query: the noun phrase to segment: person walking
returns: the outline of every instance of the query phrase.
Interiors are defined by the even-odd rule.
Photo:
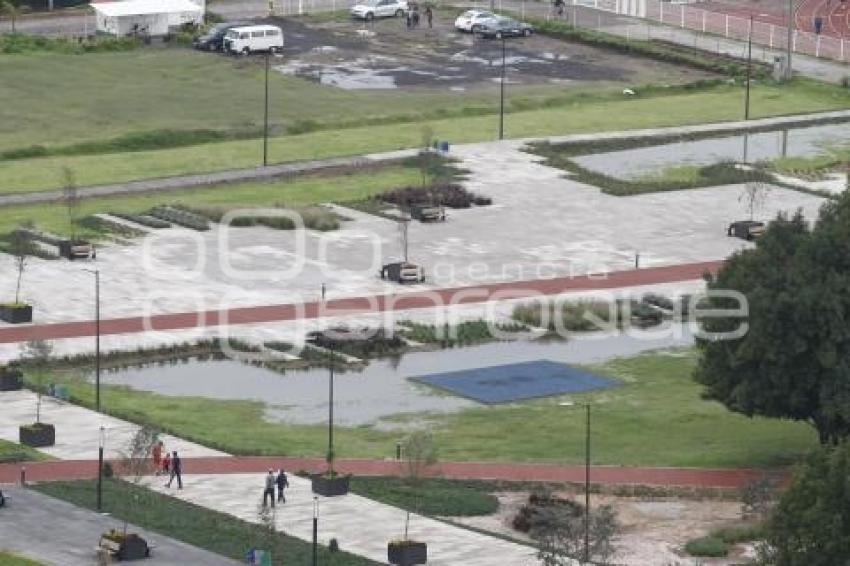
[[[173,480],[176,478],[177,479],[178,489],[182,489],[182,463],[180,458],[176,450],[172,452],[171,463],[171,468],[169,480],[166,486],[170,488]]]
[[[274,508],[275,506],[275,491],[276,479],[273,470],[269,469],[267,475],[265,479],[265,486],[263,496],[263,507],[268,506],[267,501],[270,500],[271,502],[271,507]]]
[[[427,4],[424,12],[428,24],[428,28],[431,29],[433,28],[433,11],[431,6]]]
[[[166,451],[164,456],[162,460],[162,469],[161,467],[162,474],[167,475],[170,473],[170,469],[171,459],[170,454]]]
[[[557,15],[562,17],[564,14],[564,8],[565,4],[564,0],[554,0],[554,6],[556,10]]]
[[[163,442],[159,439],[154,445],[151,451],[152,462],[155,475],[160,475],[162,468],[162,460]]]
[[[288,479],[284,470],[280,469],[277,476],[275,481],[277,486],[277,501],[280,503],[285,503],[286,501],[284,492],[285,488],[289,487]]]
[[[823,21],[822,17],[818,15],[814,19],[814,31],[816,35],[820,35],[822,30],[823,25]]]

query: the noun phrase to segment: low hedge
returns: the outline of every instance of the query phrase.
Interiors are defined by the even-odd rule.
[[[729,552],[729,545],[721,539],[713,536],[705,536],[688,541],[685,546],[685,550],[689,555],[699,557],[714,557],[718,558],[727,556]]]
[[[128,51],[136,48],[141,44],[136,38],[101,36],[94,36],[73,38],[61,37],[52,37],[19,33],[0,34],[0,54],[17,54],[33,52],[44,52],[74,54],[80,54],[98,52],[105,52]]]

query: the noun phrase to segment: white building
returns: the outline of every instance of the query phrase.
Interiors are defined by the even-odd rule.
[[[176,28],[188,23],[199,24],[203,23],[204,7],[202,0],[197,3],[189,0],[121,0],[110,2],[90,3],[96,14],[96,28],[98,32],[121,36],[136,33],[146,33],[152,36],[161,36]]]

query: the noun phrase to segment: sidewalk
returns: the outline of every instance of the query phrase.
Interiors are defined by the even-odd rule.
[[[569,291],[599,290],[693,280],[699,279],[707,272],[714,272],[720,268],[722,261],[703,262],[575,276],[498,283],[392,294],[355,297],[319,302],[254,306],[211,311],[161,314],[144,317],[114,318],[100,321],[100,335],[106,335],[268,322],[415,309],[424,309],[452,305],[476,304],[497,300],[517,299],[531,296],[554,295]],[[42,339],[47,340],[94,336],[96,331],[95,320],[0,327],[0,344]]]

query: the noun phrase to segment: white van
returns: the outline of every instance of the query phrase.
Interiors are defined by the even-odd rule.
[[[284,43],[283,31],[278,27],[269,25],[255,25],[235,27],[227,31],[223,43],[223,50],[227,53],[243,54],[247,55],[256,51],[268,51],[274,53],[282,50]]]

